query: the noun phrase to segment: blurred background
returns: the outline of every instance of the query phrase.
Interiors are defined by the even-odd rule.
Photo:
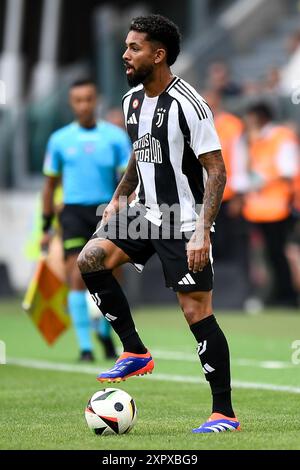
[[[47,140],[52,132],[72,120],[68,102],[68,87],[74,80],[89,76],[95,79],[98,85],[100,98],[99,115],[123,126],[119,115],[121,98],[128,88],[121,59],[126,35],[132,17],[149,13],[160,13],[167,16],[179,25],[183,35],[182,52],[172,71],[189,82],[203,95],[213,109],[228,168],[229,179],[222,210],[218,219],[215,240],[215,307],[225,309],[241,309],[255,313],[267,305],[298,308],[299,304],[300,282],[300,239],[299,218],[300,208],[299,147],[300,111],[300,2],[296,0],[225,0],[148,1],[138,2],[122,0],[111,2],[96,0],[0,0],[0,297],[12,296],[25,290],[32,273],[32,261],[25,257],[25,245],[33,223],[37,195],[43,184],[42,167]],[[153,259],[141,277],[130,266],[125,270],[124,283],[131,302],[138,304],[175,302],[174,294],[165,289],[159,261]],[[274,197],[267,208],[255,197],[274,181]],[[265,153],[278,164],[260,165]],[[281,212],[276,201],[287,201]]]

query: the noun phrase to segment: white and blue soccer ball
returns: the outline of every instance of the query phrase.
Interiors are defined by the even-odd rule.
[[[108,435],[129,433],[136,423],[137,415],[137,408],[134,399],[126,392],[122,390],[113,388],[108,388],[96,392],[88,402],[85,412],[85,417],[89,428],[97,435]]]

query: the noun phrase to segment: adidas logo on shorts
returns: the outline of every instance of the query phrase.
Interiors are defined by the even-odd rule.
[[[187,274],[183,277],[181,281],[178,282],[179,285],[195,285],[196,283],[190,274],[189,273]]]

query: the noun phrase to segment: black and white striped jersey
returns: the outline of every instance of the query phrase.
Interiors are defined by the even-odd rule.
[[[139,182],[136,191],[137,196],[135,202],[144,205],[147,211],[146,217],[156,225],[160,225],[162,220],[162,207],[178,204],[180,208],[180,217],[181,231],[187,231],[194,230],[195,223],[197,216],[196,205],[202,204],[206,177],[206,172],[198,160],[199,155],[220,149],[220,142],[215,129],[211,110],[207,104],[191,85],[176,76],[165,91],[157,97],[150,98],[145,95],[143,84],[130,90],[123,98],[123,107],[128,133],[131,139],[136,157]]]

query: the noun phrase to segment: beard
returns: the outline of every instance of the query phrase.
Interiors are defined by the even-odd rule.
[[[140,67],[140,69],[136,71],[134,71],[131,75],[127,75],[127,80],[130,87],[135,87],[142,83],[143,85],[152,75],[154,67],[153,65],[149,65],[149,66]]]

